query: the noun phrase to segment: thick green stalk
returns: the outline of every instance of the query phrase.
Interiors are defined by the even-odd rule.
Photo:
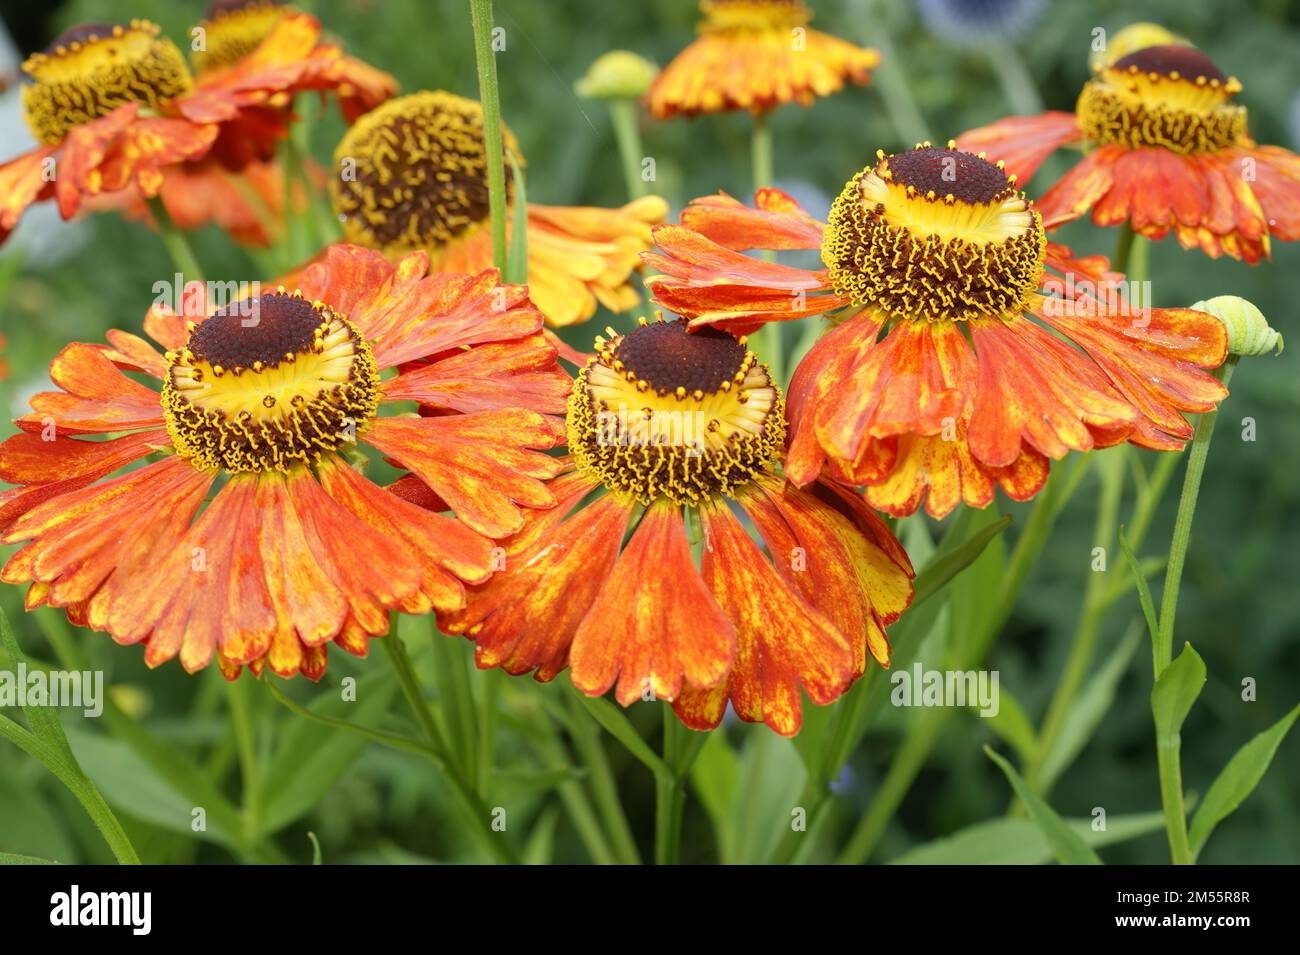
[[[648,184],[642,179],[641,164],[644,156],[638,120],[636,101],[631,99],[614,99],[609,101],[609,108],[623,169],[627,192],[630,199],[636,199],[648,194]]]
[[[655,859],[656,865],[673,865],[678,862],[685,795],[684,776],[699,749],[684,737],[689,731],[677,719],[670,705],[664,703],[663,707],[663,760],[671,770],[671,777],[656,776]]]
[[[588,771],[593,793],[606,829],[611,838],[619,863],[637,865],[641,863],[641,858],[619,796],[616,783],[603,747],[600,728],[583,704],[571,696],[568,702],[572,721],[572,735],[576,750]]]
[[[147,203],[161,239],[176,269],[182,274],[184,281],[205,281],[203,272],[184,234],[175,224],[160,197],[155,196],[148,199]],[[177,290],[178,298],[184,290]]]
[[[1172,660],[1173,632],[1180,584],[1201,482],[1218,413],[1218,407],[1200,416],[1196,425],[1170,547],[1159,617],[1159,629],[1153,644],[1154,673],[1157,679]],[[1223,365],[1215,371],[1215,376],[1226,386],[1229,382],[1238,360],[1237,356],[1231,354]]]
[[[490,831],[488,824],[491,814],[470,785],[462,777],[423,693],[413,667],[398,634],[397,616],[394,612],[388,636],[382,642],[396,674],[402,693],[436,756],[436,761],[450,784],[470,822],[469,829],[487,850],[500,861],[509,864],[518,864],[520,860],[504,836]]]
[[[506,194],[503,138],[501,128],[501,115],[495,57],[492,47],[493,16],[491,0],[470,0],[477,70],[484,121],[484,142],[486,150],[494,264],[500,271],[505,269],[507,251]]]
[[[246,677],[229,685],[227,690],[233,731],[240,767],[242,790],[242,821],[244,829],[243,838],[246,843],[252,840],[259,831],[259,786],[255,729],[255,723],[252,716],[251,677]]]

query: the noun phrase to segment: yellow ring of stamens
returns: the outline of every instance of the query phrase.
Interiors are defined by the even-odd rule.
[[[21,67],[35,82],[23,88],[23,106],[26,120],[35,138],[47,145],[59,144],[73,128],[106,115],[131,101],[153,108],[191,90],[192,80],[182,54],[170,40],[160,36],[158,26],[146,20],[132,20],[129,26],[85,26],[66,31],[43,52],[32,54]]]
[[[699,28],[701,33],[735,31],[758,31],[787,30],[806,25],[813,16],[802,0],[701,0],[701,10],[705,17]]]
[[[568,406],[568,444],[576,466],[614,492],[648,505],[662,496],[680,504],[696,504],[718,493],[728,494],[771,468],[785,440],[784,400],[767,369],[743,343],[726,333],[710,329],[688,334],[684,322],[663,323],[662,319],[652,325],[645,322],[624,337],[607,328],[610,338],[597,338],[597,353],[578,376]]]
[[[998,164],[953,149],[938,150],[925,143],[908,153],[890,157],[879,151],[877,166],[867,168],[850,180],[832,206],[820,253],[836,291],[858,305],[874,307],[896,317],[910,320],[955,321],[1003,315],[1021,310],[1041,280],[1046,242],[1040,216]]]
[[[481,104],[443,91],[425,92],[393,99],[364,115],[345,135],[335,150],[336,175],[330,178],[333,206],[350,241],[393,253],[439,248],[489,218],[486,152]],[[523,165],[516,140],[503,125],[504,147]],[[512,170],[506,165],[507,202],[512,195]]]
[[[202,49],[193,50],[192,59],[197,72],[204,73],[229,66],[255,50],[285,16],[293,12],[292,8],[272,0],[247,0],[241,3],[214,4],[208,15],[198,26],[203,40]]]
[[[1242,88],[1236,78],[1224,76],[1207,57],[1191,46],[1169,45],[1143,48],[1097,70],[1097,77],[1085,84],[1076,107],[1081,130],[1089,141],[1104,144],[1118,144],[1134,148],[1154,145],[1181,154],[1213,152],[1233,144],[1245,135],[1247,118],[1246,108],[1233,104],[1230,99]]]
[[[193,329],[187,346],[166,355],[171,366],[161,393],[166,426],[176,452],[199,468],[222,468],[229,472],[287,471],[294,463],[313,465],[323,455],[355,442],[358,430],[378,411],[379,376],[371,348],[347,320],[323,303],[307,301],[298,290],[290,294],[282,288],[276,293],[218,312]]]

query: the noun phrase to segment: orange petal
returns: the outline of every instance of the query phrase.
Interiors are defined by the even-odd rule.
[[[573,684],[588,695],[601,696],[617,683],[615,698],[625,707],[642,698],[647,688],[652,688],[655,698],[673,700],[687,687],[713,687],[727,676],[735,649],[735,634],[731,623],[714,601],[695,566],[679,506],[662,499],[646,509],[640,523],[576,633],[569,653]]]
[[[564,427],[554,419],[533,412],[518,410],[504,410],[434,418],[374,418],[366,427],[363,439],[413,472],[449,504],[459,518],[475,530],[495,539],[518,531],[523,518],[517,506],[547,508],[556,502],[541,480],[557,475],[563,466],[560,460],[527,450],[552,448],[564,439]]]
[[[163,415],[159,394],[127,377],[112,364],[108,350],[98,346],[75,343],[68,345],[50,364],[50,378],[64,391],[38,393],[29,400],[34,412],[18,419],[17,424],[24,431],[39,432],[52,420],[60,434],[99,433],[155,427],[163,423]]]
[[[990,162],[1004,161],[1006,172],[1016,176],[1021,186],[1028,183],[1044,160],[1063,145],[1080,141],[1083,137],[1074,112],[1049,111],[1037,116],[1017,116],[1005,118],[983,127],[963,133],[956,141],[956,149],[974,153],[984,152]]]
[[[724,502],[719,501],[702,508],[706,537],[703,565],[705,581],[735,626],[736,658],[728,683],[728,694],[737,714],[746,721],[763,722],[781,735],[792,736],[800,729],[802,717],[801,688],[817,705],[826,705],[838,698],[851,685],[855,671],[854,652],[850,641],[836,627],[832,620],[809,604],[768,562]],[[688,726],[704,712],[690,689],[684,693],[679,715]]]
[[[825,226],[810,215],[789,195],[774,187],[757,190],[755,197],[755,208],[748,207],[724,192],[692,200],[681,216],[681,225],[697,232],[721,246],[738,251],[758,249],[780,250],[797,249],[820,249]]]
[[[969,322],[978,358],[979,373],[975,401],[969,425],[969,441],[972,452],[984,464],[997,467],[1011,465],[1027,446],[1052,459],[1060,459],[1071,450],[1089,450],[1095,446],[1105,446],[1126,439],[1140,419],[1136,408],[1123,399],[1095,365],[1083,359],[1080,353],[1021,316],[1008,320]]]
[[[563,414],[573,382],[557,363],[558,353],[543,334],[539,333],[518,341],[494,343],[453,353],[429,364],[417,364],[397,377],[383,383],[384,396],[390,400],[414,400],[434,407],[466,413],[511,408],[522,408],[543,413]]]

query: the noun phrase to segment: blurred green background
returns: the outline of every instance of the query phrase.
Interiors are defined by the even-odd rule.
[[[1183,583],[1177,636],[1192,641],[1207,663],[1210,683],[1183,731],[1185,784],[1201,793],[1238,746],[1282,716],[1300,698],[1300,398],[1294,350],[1279,358],[1251,358],[1237,372],[1210,457]],[[258,686],[252,693],[261,759],[257,792],[272,835],[251,849],[230,832],[191,834],[188,798],[135,757],[105,722],[65,715],[76,750],[148,861],[310,860],[309,830],[318,834],[327,863],[477,859],[429,765],[308,722],[285,711]],[[774,115],[777,181],[820,216],[844,182],[875,155],[911,144],[918,117],[937,142],[1012,111],[989,54],[941,41],[909,1],[813,0],[815,27],[886,51],[885,75],[804,109],[788,106]],[[503,111],[528,160],[528,199],[542,203],[614,205],[626,199],[607,109],[576,99],[571,86],[598,54],[626,47],[664,64],[694,36],[695,0],[496,0],[497,23],[506,29],[507,49],[498,56]],[[99,341],[109,326],[137,330],[155,280],[173,271],[158,239],[143,227],[102,215],[69,227],[46,219],[0,255],[8,378],[0,383],[0,401],[10,416],[23,413],[26,396],[43,386],[48,362],[68,340]],[[1070,109],[1084,80],[1092,31],[1152,19],[1189,38],[1241,81],[1255,139],[1300,149],[1300,4],[1289,2],[1058,2],[1018,19],[1007,34],[1048,108]],[[1078,616],[1089,563],[1097,478],[1088,475],[1049,543],[989,661],[1036,721],[1056,681]],[[466,0],[323,0],[304,3],[353,54],[395,74],[406,91],[435,87],[478,97]],[[150,673],[138,648],[116,648],[102,635],[80,634],[77,641],[107,676],[119,706],[239,799],[240,783],[223,682],[215,671],[188,678],[175,664]],[[498,801],[521,820],[531,858],[577,861],[587,858],[555,789],[573,781],[568,751],[553,729],[563,690],[502,679]],[[1159,810],[1145,647],[1138,647],[1095,736],[1055,787],[1051,802],[1061,814],[1084,819],[1099,805],[1111,816]],[[962,715],[950,725],[872,858],[881,861],[1005,811],[1010,790],[980,746],[997,740],[980,719]],[[1254,268],[1181,250],[1170,238],[1151,249],[1151,278],[1157,306],[1183,305],[1226,292],[1252,299],[1283,334],[1300,342],[1300,246],[1275,243],[1272,262]],[[0,744],[0,850],[68,861],[105,861],[108,853],[76,803],[43,769],[7,744]],[[646,153],[656,159],[658,189],[678,211],[689,198],[722,189],[743,197],[749,188],[747,116],[641,123]],[[737,797],[749,846],[784,833],[804,775],[795,747],[762,729],[729,724],[725,731],[739,759],[712,752],[706,764]],[[1300,739],[1293,733],[1253,798],[1217,829],[1202,862],[1296,862],[1300,855]],[[38,6],[4,0],[0,14],[24,55],[73,23],[149,17],[180,43],[204,6],[166,0],[75,0]],[[873,794],[915,711],[886,708],[836,784],[836,799],[811,858],[828,859]],[[368,693],[347,718],[377,722],[395,692],[378,648],[366,662],[334,653],[322,688],[294,684],[297,699],[334,697],[343,676],[361,676]],[[635,833],[647,852],[653,813],[651,776],[611,742],[609,754]],[[214,231],[193,238],[210,278],[261,278],[252,260]],[[694,797],[687,808],[683,861],[712,861],[721,839]],[[33,659],[54,659],[37,621],[21,612],[21,592],[5,584],[0,599]],[[1167,862],[1163,830],[1105,850],[1110,862]],[[1139,614],[1131,594],[1104,618],[1100,639],[1104,659]],[[1112,253],[1116,236],[1083,222],[1063,232],[1076,251]],[[1167,549],[1181,466],[1143,549],[1149,556]],[[313,130],[313,154],[327,163],[342,126],[334,111]],[[12,89],[5,101],[2,159],[23,150]],[[1032,196],[1067,167],[1057,155],[1030,184]],[[655,713],[632,712],[647,738],[658,733]],[[1258,702],[1242,703],[1239,685],[1248,676],[1258,682]],[[1246,417],[1256,421],[1257,441],[1240,440]],[[567,337],[580,345],[610,318]],[[1116,551],[1107,573],[1126,573]],[[890,109],[912,124],[897,132]],[[406,622],[417,637],[428,623]]]

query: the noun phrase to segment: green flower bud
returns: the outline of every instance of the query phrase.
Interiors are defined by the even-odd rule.
[[[619,50],[604,54],[592,63],[585,76],[575,84],[575,90],[580,97],[587,99],[636,99],[645,95],[658,72],[658,67],[650,61],[631,52]]]
[[[1237,296],[1223,295],[1196,303],[1191,308],[1213,315],[1226,326],[1228,334],[1228,349],[1230,354],[1243,357],[1258,356],[1274,350],[1279,355],[1283,349],[1283,339],[1280,333],[1272,328],[1258,308],[1250,302]]]

